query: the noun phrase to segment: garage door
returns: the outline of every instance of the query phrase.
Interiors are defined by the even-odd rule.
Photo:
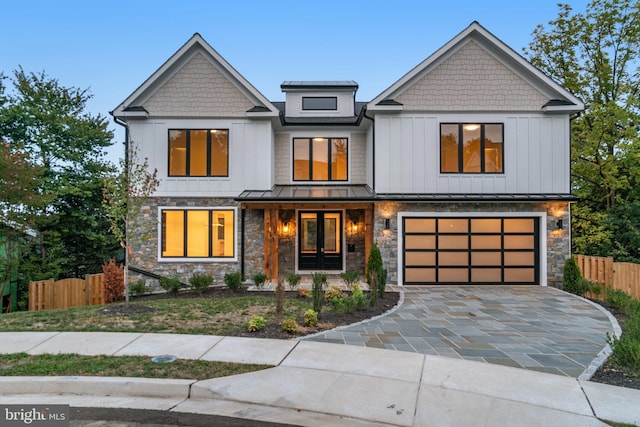
[[[402,222],[403,238],[403,280],[406,285],[427,284],[539,284],[539,237],[539,219],[530,217],[482,217],[448,218],[428,217],[405,217]]]

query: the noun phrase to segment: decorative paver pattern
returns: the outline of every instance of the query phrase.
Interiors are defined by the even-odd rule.
[[[432,287],[403,287],[404,301],[398,309],[378,318],[304,338],[309,340],[390,349],[491,363],[574,377],[579,377],[607,344],[607,333],[613,333],[613,325],[604,311],[588,301],[550,287],[530,286],[505,287],[436,286]]]

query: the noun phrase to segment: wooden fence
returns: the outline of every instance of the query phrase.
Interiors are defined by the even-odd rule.
[[[37,311],[41,310],[92,305],[99,305],[104,304],[103,274],[86,275],[84,280],[76,278],[64,279],[58,281],[48,280],[33,282],[29,282],[29,310]]]
[[[612,257],[596,257],[580,255],[573,255],[575,260],[584,278],[592,282],[602,284],[608,289],[617,289],[623,291],[637,299],[640,299],[640,264],[624,262],[615,262]]]

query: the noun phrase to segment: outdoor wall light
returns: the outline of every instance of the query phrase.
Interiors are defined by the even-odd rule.
[[[556,229],[558,230],[562,230],[563,228],[563,220],[564,219],[560,218],[556,221]]]
[[[390,218],[385,218],[384,223],[384,230],[386,231],[390,230]]]

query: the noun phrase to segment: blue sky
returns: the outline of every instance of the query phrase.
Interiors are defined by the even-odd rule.
[[[546,24],[557,16],[557,0],[323,0],[307,1],[229,0],[225,1],[165,0],[119,2],[96,0],[3,1],[0,29],[0,71],[9,76],[21,65],[26,72],[45,72],[65,85],[90,90],[94,97],[88,104],[89,113],[106,116],[196,32],[200,33],[223,57],[271,101],[285,100],[279,85],[286,80],[354,80],[359,83],[358,100],[368,102],[475,20],[518,52],[528,45],[535,25]],[[570,0],[575,11],[584,11],[588,0]],[[114,124],[115,142],[122,142],[125,133]],[[109,157],[113,161],[121,152],[121,144],[116,144]]]

